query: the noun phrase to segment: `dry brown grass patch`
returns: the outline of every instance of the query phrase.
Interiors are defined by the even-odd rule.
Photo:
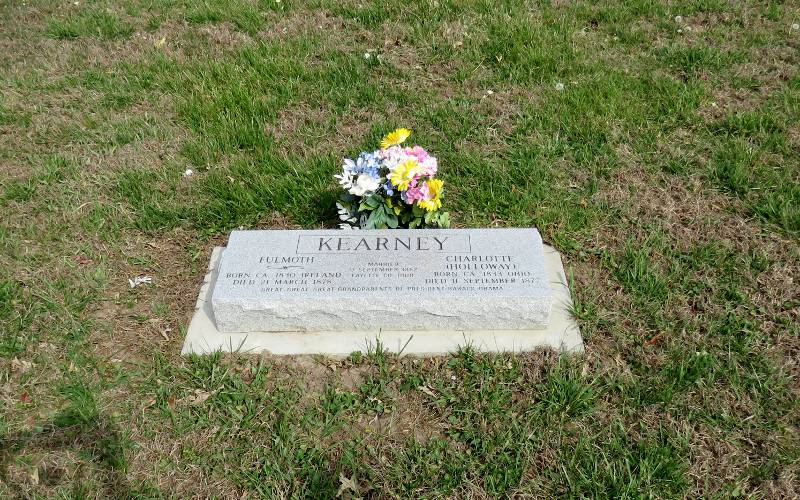
[[[276,122],[267,126],[266,133],[274,137],[280,150],[291,156],[303,158],[334,153],[341,157],[355,144],[361,141],[373,122],[384,113],[359,109],[343,115],[336,116],[330,105],[314,106],[302,102],[290,105],[280,110]]]
[[[294,38],[313,37],[323,32],[331,35],[325,43],[338,44],[348,41],[348,37],[341,36],[342,32],[346,30],[350,33],[359,28],[352,23],[327,11],[321,10],[310,11],[306,10],[293,11],[289,16],[282,16],[273,14],[271,19],[273,23],[270,27],[259,32],[260,38],[269,41],[281,41]]]
[[[187,250],[188,245],[193,244],[193,238],[181,229],[175,231],[166,238],[155,238],[139,234],[129,235],[116,249],[108,249],[106,259],[109,285],[103,291],[103,298],[93,304],[88,312],[98,323],[99,328],[94,329],[96,354],[105,359],[112,357],[129,362],[149,362],[152,351],[169,352],[179,352],[182,344],[181,326],[187,324],[197,298],[199,288],[205,269],[205,262],[200,264],[202,271],[194,273]],[[130,288],[128,279],[145,275],[153,277],[152,283]],[[128,263],[131,258],[140,259],[144,263],[136,265]],[[166,305],[163,315],[153,307],[157,305]],[[208,243],[208,250],[201,255],[209,255],[213,243]]]
[[[252,42],[252,38],[249,35],[238,30],[230,23],[217,23],[215,24],[203,25],[196,32],[207,39],[212,47],[223,49],[228,49],[234,47],[238,47]]]
[[[696,179],[649,173],[642,166],[621,170],[605,183],[597,196],[616,206],[625,207],[631,221],[657,221],[666,232],[673,248],[685,252],[702,245],[718,243],[743,255],[767,255],[771,261],[770,268],[756,276],[746,272],[750,279],[748,294],[751,300],[773,317],[782,313],[780,308],[798,297],[794,284],[800,277],[800,265],[793,240],[760,225],[743,215],[745,211],[741,201],[707,188]],[[605,236],[612,238],[609,246],[621,248],[630,236],[630,231],[620,227],[616,235],[612,229]],[[714,281],[716,270],[700,270],[708,281]],[[647,237],[639,231],[639,238]],[[706,307],[714,307],[709,302]]]
[[[183,453],[186,448],[201,449],[215,439],[218,428],[192,430],[177,437],[167,428],[153,428],[152,422],[136,418],[131,420],[131,436],[136,442],[135,453],[130,453],[127,471],[127,477],[131,480],[147,484],[154,483],[162,491],[167,491],[176,497],[185,498],[207,498],[211,496],[219,498],[241,498],[241,490],[223,471],[212,471],[183,459]]]

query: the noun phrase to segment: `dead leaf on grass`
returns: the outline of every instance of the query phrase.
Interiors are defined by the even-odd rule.
[[[435,398],[436,396],[432,389],[424,385],[417,387],[417,389],[429,396]]]
[[[205,402],[209,397],[213,395],[213,392],[209,392],[199,389],[195,389],[194,396],[187,398],[188,403],[192,405],[199,405]]]
[[[32,467],[31,471],[29,473],[29,478],[32,485],[38,485],[40,481],[39,475],[39,471],[38,467]]]
[[[14,357],[11,362],[11,368],[12,372],[18,372],[22,375],[35,365],[31,361],[19,360],[18,358]]]
[[[339,479],[340,481],[340,486],[337,492],[336,497],[341,497],[344,492],[348,491],[352,491],[354,495],[360,495],[360,490],[355,477],[351,478],[347,478],[344,474],[340,473]]]
[[[128,279],[129,286],[131,289],[141,285],[148,284],[152,284],[152,277],[148,276],[139,276]]]

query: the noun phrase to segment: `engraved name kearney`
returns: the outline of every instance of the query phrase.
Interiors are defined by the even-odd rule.
[[[379,251],[384,250],[405,251],[443,251],[449,237],[443,236],[393,237],[319,237],[318,246],[318,251],[322,252],[351,251]]]

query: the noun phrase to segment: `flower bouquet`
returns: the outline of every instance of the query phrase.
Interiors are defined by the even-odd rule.
[[[409,129],[399,128],[383,137],[380,149],[370,152],[363,152],[354,160],[345,158],[342,173],[334,176],[345,191],[337,205],[342,228],[378,229],[383,228],[448,228],[450,224],[449,213],[440,210],[443,182],[435,177],[437,170],[437,159],[420,146],[401,146],[411,134]]]

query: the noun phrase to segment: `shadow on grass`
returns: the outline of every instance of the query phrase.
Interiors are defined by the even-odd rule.
[[[18,484],[10,477],[9,468],[15,456],[24,451],[54,452],[64,450],[72,450],[87,458],[98,467],[97,479],[102,487],[104,495],[110,498],[129,498],[133,493],[130,488],[125,475],[126,464],[122,442],[119,433],[113,424],[99,415],[86,418],[70,409],[58,414],[50,421],[34,429],[0,437],[0,479],[22,499],[30,496],[24,485]],[[80,481],[73,486],[80,491],[82,479],[76,478]]]

